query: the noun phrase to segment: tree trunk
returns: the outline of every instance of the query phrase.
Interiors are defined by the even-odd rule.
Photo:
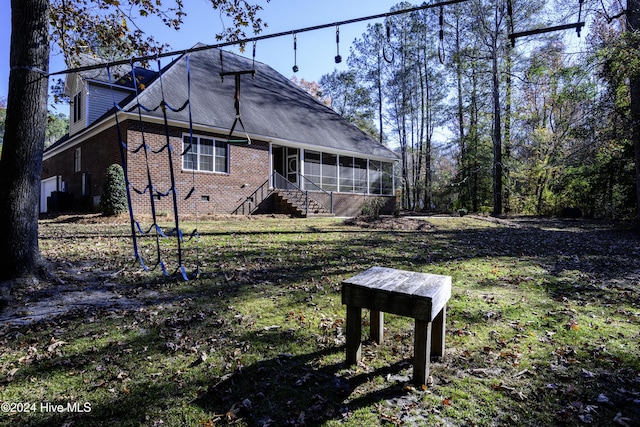
[[[383,103],[384,103],[382,83],[382,75],[383,59],[379,53],[377,60],[376,86],[377,94],[378,111],[379,129],[379,140],[380,144],[384,144],[383,121]]]
[[[640,77],[634,75],[630,77],[630,104],[631,112],[632,140],[634,148],[635,158],[635,162],[637,209],[638,220],[640,223]],[[627,5],[627,32],[636,32],[640,30],[640,0],[628,0]],[[633,46],[637,52],[640,46]],[[636,38],[632,37],[633,43],[636,44]]]
[[[0,243],[0,257],[3,267],[0,271],[0,281],[34,274],[41,261],[38,243],[38,221],[42,160],[47,112],[49,45],[48,33],[49,27],[49,0],[11,0],[12,30],[10,45],[10,70],[7,110],[3,151],[0,161]]]
[[[492,77],[493,83],[492,85],[493,107],[493,197],[494,204],[493,211],[493,215],[501,215],[503,210],[502,201],[502,154],[501,115],[500,92],[500,77],[499,72],[497,40],[499,36],[497,31],[494,36],[494,44],[492,52]]]
[[[463,77],[461,43],[460,42],[460,15],[456,13],[455,34],[455,62],[457,89],[457,108],[458,130],[458,137],[460,148],[460,155],[459,168],[462,181],[467,188],[467,191],[460,190],[460,207],[466,208],[470,192],[469,189],[470,185],[467,154],[467,146],[465,138],[464,123],[463,93],[462,82]]]
[[[478,192],[479,181],[478,177],[479,171],[479,160],[478,155],[479,149],[479,138],[478,131],[479,121],[478,80],[475,65],[472,69],[472,90],[470,104],[470,119],[468,137],[468,146],[473,148],[469,150],[470,184],[470,190],[472,209],[473,212],[478,212],[479,208],[479,196]]]
[[[511,44],[507,44],[506,49],[506,83],[504,130],[504,143],[505,147],[504,152],[504,169],[503,167],[504,179],[506,184],[504,190],[504,210],[507,214],[511,212],[511,207],[510,203],[511,191],[510,163],[511,157],[511,130],[512,98],[512,91],[513,91],[511,78],[512,66],[512,48]]]

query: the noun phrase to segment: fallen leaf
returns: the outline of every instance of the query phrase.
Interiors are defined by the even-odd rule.
[[[67,342],[60,340],[62,341],[56,341],[54,340],[56,339],[52,338],[51,343],[47,348],[48,353],[49,352],[52,352],[57,348],[63,345],[67,344]]]
[[[582,414],[578,415],[579,419],[584,423],[587,424],[591,424],[593,421],[593,417],[592,415],[588,413],[589,414]]]
[[[630,418],[624,417],[623,418],[622,413],[617,413],[613,420],[615,422],[614,423],[627,427],[628,427],[630,426],[629,422],[632,420]]]
[[[592,378],[596,375],[594,373],[583,368],[581,374],[584,378]]]

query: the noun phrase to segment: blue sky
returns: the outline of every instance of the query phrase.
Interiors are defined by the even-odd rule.
[[[255,0],[265,7],[260,16],[270,25],[262,34],[269,34],[378,14],[386,12],[400,1],[382,0],[360,0],[356,1],[336,0],[272,0],[268,3],[263,0]],[[139,19],[138,24],[160,42],[170,44],[173,50],[187,49],[199,42],[215,44],[215,34],[221,30],[223,25],[219,13],[212,8],[209,0],[187,0],[185,4],[187,15],[179,32],[171,31],[155,20],[150,18]],[[300,70],[295,75],[309,81],[318,81],[322,75],[329,73],[336,69],[346,69],[345,61],[338,65],[333,61],[336,54],[335,32],[333,28],[298,34],[297,64]],[[258,42],[256,52],[256,59],[269,65],[288,78],[293,76],[292,66],[294,62],[293,36],[266,40]],[[9,71],[9,50],[11,30],[10,13],[1,13],[0,18],[0,97],[7,97]],[[340,30],[340,55],[346,59],[352,41],[364,33],[367,25],[375,20],[342,26]],[[50,72],[65,70],[65,66],[60,56],[51,56]],[[1,10],[10,11],[10,0],[0,0]],[[163,61],[163,66],[169,62],[168,58]],[[250,55],[250,45],[246,54]]]

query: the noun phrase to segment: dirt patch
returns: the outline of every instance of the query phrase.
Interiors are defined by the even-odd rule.
[[[372,218],[359,216],[359,217],[346,219],[344,222],[345,225],[354,226],[370,229],[394,230],[411,231],[429,231],[435,229],[433,225],[425,220],[421,219],[402,217],[386,217]]]
[[[102,310],[116,310],[135,309],[152,304],[163,303],[183,298],[185,296],[175,296],[168,292],[162,292],[148,288],[136,288],[129,286],[115,284],[123,270],[105,270],[94,262],[51,264],[52,276],[46,281],[34,277],[1,283],[0,288],[3,294],[3,303],[0,307],[0,324],[7,326],[26,325],[50,320],[73,313],[82,312],[86,314]]]

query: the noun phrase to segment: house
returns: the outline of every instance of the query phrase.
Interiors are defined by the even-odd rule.
[[[78,72],[67,76],[65,89],[70,98],[70,130],[68,135],[45,150],[43,163],[41,213],[62,209],[94,208],[98,204],[109,164],[126,164],[133,209],[136,214],[148,214],[152,201],[156,212],[172,212],[174,187],[179,213],[259,213],[278,212],[305,215],[327,213],[348,216],[357,215],[364,200],[374,197],[384,198],[386,211],[394,210],[394,164],[396,155],[268,66],[244,57],[215,49],[201,49],[180,57],[158,72],[129,67]]]

